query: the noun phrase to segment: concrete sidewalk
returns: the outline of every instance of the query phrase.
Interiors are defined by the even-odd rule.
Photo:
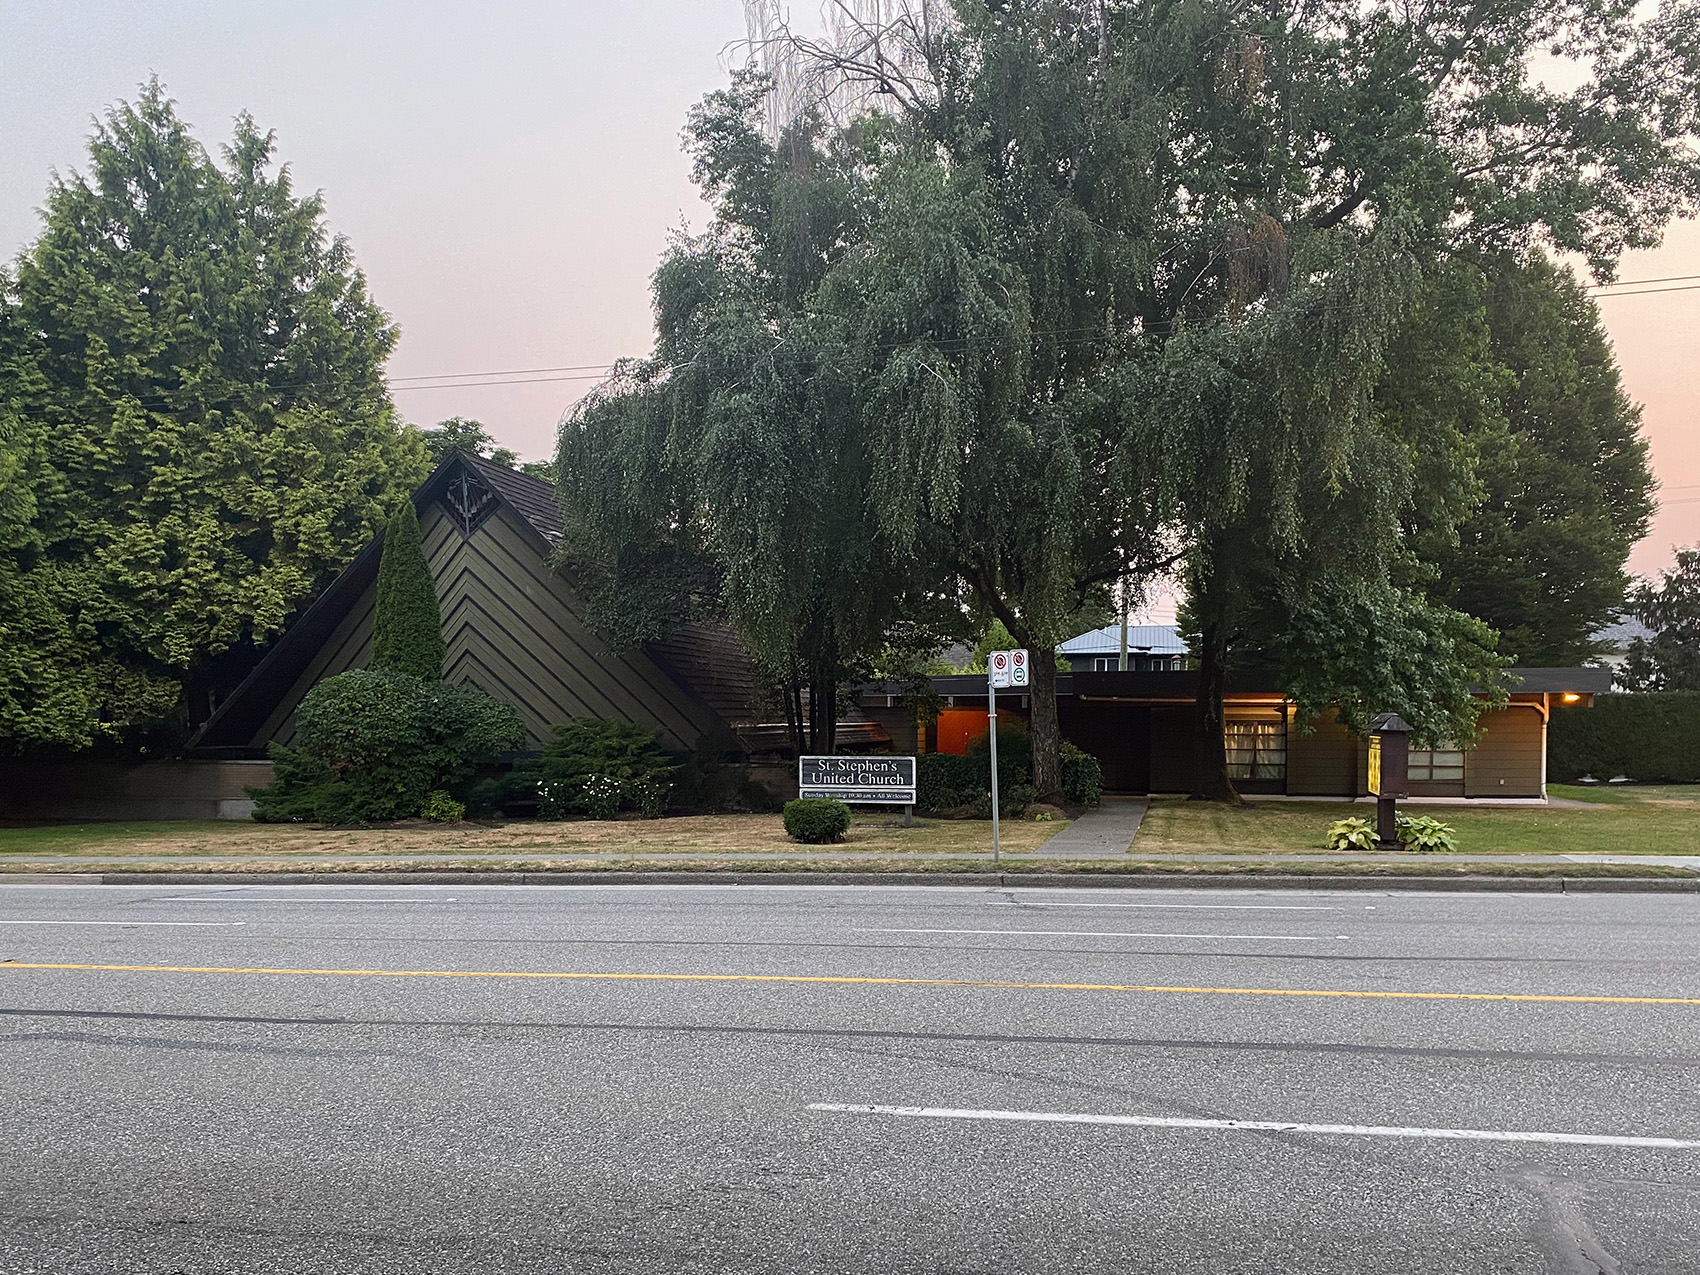
[[[1145,800],[1135,798],[1105,797],[1099,806],[1088,810],[1042,846],[1042,857],[1073,859],[1123,856],[1128,852],[1150,804]]]

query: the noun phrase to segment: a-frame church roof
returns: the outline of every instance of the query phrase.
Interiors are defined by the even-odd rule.
[[[707,739],[730,745],[737,727],[753,720],[756,681],[748,659],[728,631],[697,625],[643,650],[613,651],[585,623],[583,604],[550,558],[563,530],[561,515],[550,483],[462,451],[441,462],[413,497],[444,616],[445,680],[470,683],[518,708],[533,746],[566,720],[581,716],[620,718],[653,727],[668,748],[693,749]],[[189,745],[199,754],[261,755],[271,742],[292,742],[295,708],[310,687],[327,676],[368,664],[381,542],[380,533],[271,647],[244,682],[219,706]]]

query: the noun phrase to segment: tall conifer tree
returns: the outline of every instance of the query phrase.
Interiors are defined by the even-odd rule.
[[[187,691],[229,647],[266,642],[370,540],[399,491],[411,490],[427,472],[423,443],[396,419],[383,375],[397,330],[369,295],[346,242],[327,231],[321,198],[297,193],[269,135],[244,115],[216,158],[196,139],[156,81],[108,113],[90,140],[86,171],[54,180],[43,205],[43,233],[0,278],[0,525],[0,750],[125,740],[134,728],[162,717],[195,720],[209,705],[189,705]]]
[[[377,582],[376,610],[371,668],[397,671],[425,680],[440,680],[446,653],[439,602],[433,577],[424,553],[420,526],[413,502],[408,499],[390,519],[385,535]]]

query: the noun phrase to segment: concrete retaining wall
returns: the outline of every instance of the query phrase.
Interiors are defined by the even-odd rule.
[[[271,761],[59,761],[0,760],[0,820],[165,820],[246,819],[252,815],[253,803],[244,789],[265,786],[274,780]]]

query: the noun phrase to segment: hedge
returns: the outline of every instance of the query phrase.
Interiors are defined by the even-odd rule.
[[[1566,783],[1588,774],[1602,781],[1622,775],[1643,782],[1700,782],[1700,691],[1600,694],[1591,709],[1555,707],[1548,732],[1548,770],[1550,779]]]
[[[972,806],[990,815],[990,756],[984,752],[971,752],[966,755],[926,754],[917,758],[917,808],[928,811]],[[1102,795],[1102,772],[1098,760],[1065,741],[1062,748],[1063,800],[1071,805],[1097,805]],[[1005,811],[1017,810],[1034,800],[1030,751],[1019,746],[1003,749],[1000,740],[999,773],[1000,804]]]
[[[480,764],[523,742],[525,732],[517,711],[471,687],[418,678],[392,670],[351,670],[320,681],[305,695],[296,712],[296,746],[272,745],[276,781],[268,787],[247,790],[256,802],[254,818],[262,822],[312,821],[333,824],[359,824],[391,821],[418,815],[439,791],[456,804],[463,800]]]

